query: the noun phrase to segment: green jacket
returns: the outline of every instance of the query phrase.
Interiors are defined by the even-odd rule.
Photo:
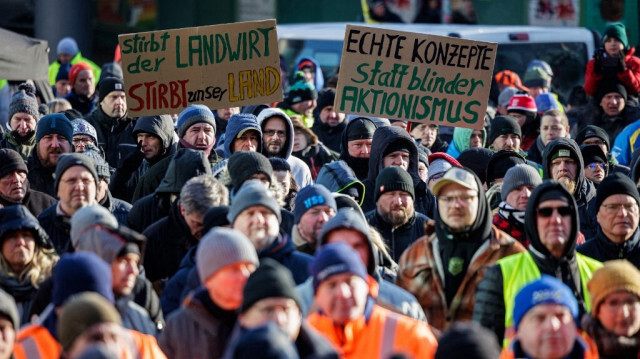
[[[83,57],[79,51],[71,60],[71,64],[74,65],[81,62],[85,62],[91,66],[93,70],[96,81],[96,85],[100,77],[101,71],[101,67],[96,64],[92,61],[88,59]],[[61,63],[57,60],[50,64],[49,69],[49,79],[51,85],[55,85],[55,80],[59,70]]]

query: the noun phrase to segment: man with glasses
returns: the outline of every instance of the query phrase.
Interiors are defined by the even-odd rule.
[[[640,201],[640,196],[636,187],[632,180],[621,174],[613,174],[603,180],[598,189],[596,200],[597,219],[600,229],[595,237],[589,240],[578,248],[578,252],[604,262],[609,260],[620,259],[626,259],[636,266],[640,268],[640,235],[637,230],[640,217],[639,205]]]
[[[472,171],[459,167],[451,167],[434,185],[433,190],[438,202],[435,221],[428,221],[425,232],[430,234],[419,239],[400,256],[397,284],[415,295],[423,308],[429,324],[440,330],[445,330],[456,321],[471,320],[474,309],[476,286],[481,281],[486,269],[500,259],[513,254],[524,252],[524,247],[492,224],[491,212],[488,205],[483,187],[478,177]]]
[[[473,315],[473,320],[494,331],[500,342],[513,334],[515,296],[522,287],[532,281],[540,278],[543,273],[555,277],[567,285],[578,302],[579,317],[590,311],[590,301],[587,284],[593,272],[601,266],[600,262],[576,252],[576,243],[579,231],[578,218],[578,208],[574,198],[565,186],[555,181],[546,180],[536,188],[528,201],[525,213],[525,236],[531,241],[528,251],[502,259],[486,271],[484,278],[479,284],[475,299],[476,303]]]
[[[593,182],[597,190],[599,185],[608,174],[609,167],[607,159],[605,154],[599,146],[595,145],[582,145],[580,148],[584,163],[585,177]]]

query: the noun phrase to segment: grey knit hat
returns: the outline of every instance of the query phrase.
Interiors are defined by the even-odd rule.
[[[87,228],[97,224],[103,225],[112,228],[117,228],[119,225],[116,219],[110,211],[101,205],[96,204],[84,207],[75,212],[70,221],[71,228],[70,235],[71,242],[73,247],[76,248],[82,234]]]
[[[229,265],[241,262],[248,262],[258,266],[259,262],[255,248],[252,243],[245,235],[238,231],[233,229],[222,227],[215,227],[204,235],[198,245],[196,253],[196,262],[198,274],[202,283],[212,275],[222,268]]]
[[[39,106],[36,97],[36,90],[34,85],[25,82],[18,86],[18,90],[12,97],[9,106],[8,119],[10,120],[15,113],[25,113],[34,116],[37,121],[41,117],[38,108]]]
[[[98,177],[96,170],[95,164],[92,159],[87,156],[84,156],[79,153],[66,153],[59,156],[55,171],[54,192],[57,193],[60,179],[66,170],[73,166],[82,166],[86,168],[92,175],[94,179],[96,188],[99,182]]]
[[[0,315],[6,316],[12,323],[13,327],[16,332],[19,330],[20,326],[19,316],[16,304],[14,298],[3,290],[0,288]]]
[[[84,152],[81,153],[81,155],[91,158],[94,162],[99,181],[100,180],[104,179],[107,183],[110,182],[111,173],[110,168],[108,164],[98,149],[98,148],[89,143]]]
[[[90,123],[83,119],[79,118],[80,119],[75,119],[71,121],[73,128],[73,135],[86,135],[92,138],[94,145],[98,145],[97,134],[96,129]]]
[[[262,182],[255,180],[251,180],[242,185],[242,186],[233,199],[227,217],[230,223],[233,224],[237,216],[243,211],[249,207],[254,206],[263,206],[271,210],[277,217],[279,222],[281,222],[281,218],[280,207],[273,193],[266,188]]]
[[[542,180],[538,172],[531,166],[527,164],[518,164],[508,169],[503,179],[501,194],[502,201],[505,201],[510,192],[519,187],[524,185],[537,186],[541,184]]]

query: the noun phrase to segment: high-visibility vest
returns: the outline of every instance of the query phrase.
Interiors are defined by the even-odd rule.
[[[57,341],[49,332],[45,327],[38,325],[33,325],[25,328],[18,333],[14,346],[14,351],[13,355],[17,359],[59,359],[62,352],[62,347]]]

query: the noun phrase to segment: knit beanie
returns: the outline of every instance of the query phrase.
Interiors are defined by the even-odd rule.
[[[282,220],[280,211],[280,207],[272,192],[266,188],[260,181],[252,180],[242,185],[233,199],[233,203],[231,204],[227,218],[231,224],[233,224],[237,216],[246,209],[253,206],[264,206],[273,212],[277,217],[279,223]]]
[[[472,170],[480,179],[482,183],[486,183],[486,169],[489,161],[495,152],[487,148],[468,148],[460,153],[457,159],[461,166],[466,167]]]
[[[91,252],[84,251],[82,252],[68,253],[61,256],[59,261],[54,268],[53,273],[52,303],[57,307],[63,305],[69,297],[82,292],[95,292],[106,298],[109,302],[114,303],[114,298],[112,288],[112,278],[110,266],[96,254]]]
[[[449,155],[445,153],[441,152],[436,152],[428,156],[429,164],[429,181],[435,175],[440,174],[446,172],[450,168],[454,166],[459,167],[463,167],[456,159]]]
[[[319,91],[318,96],[316,109],[318,110],[318,113],[322,111],[325,107],[334,105],[335,95],[336,94],[335,89],[331,88],[327,88]]]
[[[374,196],[376,202],[383,193],[394,191],[403,191],[409,193],[414,200],[415,196],[413,181],[410,174],[400,166],[391,166],[384,169],[377,175]]]
[[[561,109],[559,103],[554,95],[550,93],[540,93],[535,99],[535,103],[539,114],[544,114],[546,111],[554,109],[559,110]]]
[[[599,307],[608,295],[617,291],[625,291],[633,294],[640,298],[640,272],[635,266],[625,259],[618,259],[604,262],[602,267],[595,271],[587,284],[587,288],[589,292],[591,300],[591,312],[595,318],[598,315]]]
[[[124,84],[123,80],[121,78],[113,77],[105,77],[99,81],[98,85],[99,93],[99,103],[101,103],[111,92],[116,91],[125,91]]]
[[[6,292],[0,288],[0,316],[3,316],[10,320],[12,324],[15,331],[18,332],[20,328],[20,323],[19,316],[16,304],[14,298]]]
[[[636,203],[640,206],[640,196],[635,183],[627,176],[621,173],[611,173],[610,175],[606,176],[598,186],[595,205],[596,211],[600,208],[601,204],[610,196],[620,194],[628,195],[635,199]]]
[[[86,135],[90,137],[96,146],[98,145],[97,134],[95,127],[85,120],[81,118],[71,120],[73,131],[73,135]]]
[[[252,243],[245,235],[238,231],[233,229],[222,227],[212,229],[203,236],[198,245],[196,253],[196,263],[197,271],[202,283],[206,282],[205,281],[219,270],[229,265],[245,262],[251,263],[258,266],[259,262],[255,248]]]
[[[19,171],[23,172],[28,173],[28,168],[25,162],[17,151],[8,148],[0,149],[0,178],[1,178],[14,171]]]
[[[278,157],[270,157],[268,159],[271,165],[274,172],[277,171],[286,171],[291,172],[291,165],[284,158]]]
[[[40,118],[40,114],[38,110],[38,102],[36,96],[36,88],[31,84],[26,82],[21,84],[18,86],[18,90],[12,97],[9,105],[8,118],[10,121],[14,114],[19,113],[25,113],[34,117],[36,121]]]
[[[528,113],[537,114],[537,108],[535,103],[535,99],[527,94],[517,94],[512,96],[510,101],[507,107],[507,111],[510,112],[512,111],[525,114]]]
[[[293,84],[289,87],[289,92],[286,99],[289,104],[296,104],[304,101],[313,100],[317,98],[317,93],[314,85],[306,81],[304,75],[303,71],[297,71],[294,76]]]
[[[551,67],[546,61],[538,59],[534,59],[529,62],[525,71],[534,68],[540,68],[547,76],[551,77],[555,76]]]
[[[512,116],[497,116],[491,121],[488,142],[489,145],[493,144],[496,138],[502,135],[515,134],[522,138],[522,132],[520,127],[516,118]]]
[[[98,204],[86,206],[76,211],[72,216],[70,220],[70,236],[72,247],[76,249],[83,233],[88,228],[95,225],[99,225],[111,228],[116,228],[120,225],[117,220],[109,210]]]
[[[263,173],[272,179],[273,175],[273,169],[269,160],[265,156],[258,152],[249,152],[239,151],[232,154],[228,161],[227,168],[229,175],[231,179],[233,188],[237,191],[241,188],[243,183],[252,175],[259,173]]]
[[[607,26],[604,31],[604,34],[602,38],[603,45],[609,38],[615,38],[619,40],[623,45],[626,50],[629,46],[626,31],[625,25],[619,22],[615,22],[617,23],[612,23]]]
[[[270,321],[263,325],[255,328],[243,331],[239,336],[237,343],[232,352],[231,358],[236,359],[253,359],[257,358],[264,359],[301,359],[295,345],[290,339],[286,332],[275,323]]]
[[[72,66],[70,63],[64,63],[66,64],[61,64],[55,79],[55,83],[61,80],[69,80],[69,73]]]
[[[542,180],[535,168],[527,164],[518,164],[508,169],[503,178],[503,181],[501,189],[501,197],[502,201],[506,201],[508,194],[515,189],[522,186],[537,186],[541,184]]]
[[[501,91],[498,97],[498,105],[500,106],[507,107],[512,97],[519,91],[517,88],[513,87],[507,87]]]
[[[310,185],[305,187],[298,192],[296,196],[293,210],[294,218],[294,224],[298,224],[302,216],[310,209],[316,206],[321,205],[329,206],[331,208],[335,211],[337,211],[337,205],[330,191],[320,184]]]
[[[404,138],[400,138],[398,139],[393,141],[386,146],[382,154],[382,157],[384,157],[391,153],[398,151],[409,153],[411,152],[409,146],[408,142]]]
[[[607,165],[608,161],[606,154],[603,151],[600,146],[596,145],[581,145],[580,148],[581,153],[585,167],[589,164],[595,162],[599,162]]]
[[[99,180],[104,180],[109,184],[111,173],[110,168],[108,164],[102,155],[97,148],[93,144],[89,144],[81,155],[88,157],[92,159],[95,165],[97,175]]]
[[[358,253],[350,246],[343,242],[337,242],[322,246],[317,250],[313,259],[310,263],[308,272],[313,279],[313,284],[314,292],[316,291],[321,282],[334,275],[345,273],[350,273],[360,277],[367,282],[367,271]]]
[[[36,132],[36,143],[40,141],[40,139],[46,135],[55,134],[61,135],[67,139],[70,145],[72,144],[73,136],[73,127],[70,120],[63,114],[59,113],[55,114],[51,114],[43,116],[38,122]]]
[[[77,76],[81,71],[86,70],[93,71],[92,67],[88,64],[85,62],[80,62],[72,66],[69,72],[69,78],[71,86],[74,86],[75,81]]]
[[[268,298],[281,297],[293,299],[299,307],[297,308],[302,308],[301,300],[296,290],[296,286],[291,273],[288,269],[275,260],[267,257],[261,259],[258,269],[250,275],[245,285],[243,292],[243,302],[240,310],[243,312],[251,308],[258,301]]]
[[[97,324],[106,323],[113,323],[121,325],[121,319],[119,314],[114,305],[98,294],[90,292],[85,292],[71,298],[62,308],[57,325],[58,337],[64,350],[69,350],[76,339],[93,326]]]
[[[73,38],[69,37],[64,37],[58,42],[56,52],[57,50],[57,55],[64,54],[74,56],[79,52],[79,49],[77,43]]]
[[[359,140],[364,139],[372,139],[375,131],[377,128],[376,124],[371,119],[364,117],[357,117],[349,122],[347,129],[348,129],[347,136],[347,141]]]
[[[515,152],[506,150],[502,150],[497,152],[492,156],[487,165],[486,174],[486,182],[488,186],[494,183],[496,179],[504,178],[505,175],[508,169],[518,164],[525,164],[526,160],[522,156]]]
[[[515,305],[513,311],[513,320],[516,331],[521,320],[530,309],[540,304],[556,304],[563,305],[569,309],[575,321],[577,322],[578,316],[578,306],[577,301],[570,289],[562,282],[554,277],[543,274],[541,278],[526,285],[519,291],[515,298]]]
[[[543,68],[536,66],[526,70],[524,77],[524,85],[529,88],[534,87],[538,87],[551,88],[551,76],[549,76]]]
[[[197,123],[206,123],[212,126],[215,134],[216,129],[216,125],[215,118],[212,111],[208,107],[204,105],[198,104],[191,104],[180,113],[178,117],[177,126],[177,130],[179,138],[183,138],[188,128]]]
[[[586,125],[583,129],[579,131],[575,139],[576,143],[580,145],[588,138],[596,137],[601,139],[605,142],[608,149],[611,149],[609,137],[606,131],[599,127],[594,125]]]
[[[425,147],[421,146],[417,146],[418,153],[417,151],[418,157],[418,161],[421,162],[426,165],[427,168],[429,168],[429,164],[428,157],[431,152],[430,151],[430,150]]]
[[[595,98],[597,104],[599,104],[604,96],[610,93],[616,93],[620,94],[623,98],[626,103],[628,98],[626,87],[624,85],[617,81],[617,77],[615,80],[608,80],[602,81]]]
[[[55,171],[54,192],[57,193],[60,179],[66,170],[73,166],[82,166],[86,168],[91,174],[94,177],[96,188],[99,182],[98,177],[96,169],[95,164],[91,158],[87,156],[84,156],[79,153],[66,153],[59,156]]]
[[[442,336],[438,342],[438,347],[435,355],[435,359],[465,358],[466,359],[494,359],[500,356],[500,348],[497,343],[497,339],[494,333],[476,322],[471,321],[465,322],[455,322]]]

